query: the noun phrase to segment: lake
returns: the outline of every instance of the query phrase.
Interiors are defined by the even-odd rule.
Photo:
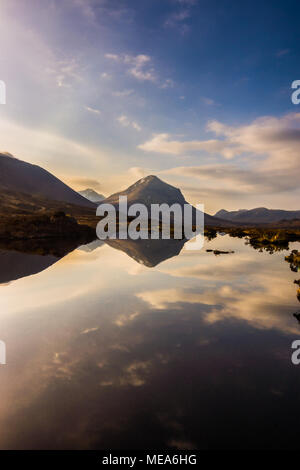
[[[291,343],[300,337],[300,325],[293,315],[300,307],[294,280],[300,278],[299,273],[293,272],[284,258],[291,249],[300,249],[300,243],[290,243],[290,249],[273,253],[260,252],[245,244],[245,240],[221,235],[206,243],[200,252],[186,250],[181,241],[145,241],[140,244],[128,241],[95,242],[78,248],[61,258],[54,253],[43,255],[0,249],[0,339],[6,342],[7,364],[0,366],[1,395],[0,406],[0,449],[184,449],[297,448],[300,417],[300,367],[291,363]],[[206,249],[233,250],[235,253],[216,255]]]

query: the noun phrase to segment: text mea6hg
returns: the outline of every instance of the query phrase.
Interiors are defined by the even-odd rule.
[[[125,465],[131,468],[135,467],[139,464],[145,465],[162,465],[166,464],[177,465],[193,465],[197,464],[197,456],[194,454],[183,453],[185,454],[148,454],[136,456],[114,456],[111,454],[102,458],[101,465]]]

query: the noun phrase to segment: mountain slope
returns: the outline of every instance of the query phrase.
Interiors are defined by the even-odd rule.
[[[12,157],[7,154],[0,153],[0,191],[2,196],[7,192],[12,192],[16,194],[21,193],[29,194],[33,196],[41,197],[49,200],[60,201],[67,203],[85,207],[94,207],[94,204],[79,194],[50,173],[42,168]]]
[[[104,197],[103,195],[98,193],[92,189],[86,189],[84,190],[78,192],[78,193],[85,198],[92,202],[96,203],[100,202],[105,199],[105,195]]]
[[[177,203],[181,205],[188,204],[180,190],[169,184],[164,182],[157,177],[152,175],[146,177],[139,180],[122,192],[115,193],[104,200],[103,202],[112,204],[112,205],[117,206],[119,202],[119,196],[127,196],[128,206],[134,203],[141,203],[147,206],[150,216],[150,208],[151,204],[159,204],[166,203],[170,205]],[[205,226],[228,226],[233,223],[205,214]],[[196,209],[192,208],[195,214]]]
[[[229,221],[233,221],[241,223],[276,223],[281,221],[286,220],[300,219],[300,211],[296,211],[276,210],[275,210],[262,207],[249,210],[227,211],[223,209],[217,212],[215,216],[223,218]]]

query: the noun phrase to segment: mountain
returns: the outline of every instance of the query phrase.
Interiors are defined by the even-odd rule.
[[[85,189],[87,190],[79,191],[79,194],[87,199],[92,202],[96,203],[100,202],[105,199],[105,195],[104,197],[103,195],[98,193],[92,189]]]
[[[82,196],[72,189],[46,170],[38,166],[23,161],[13,157],[9,154],[5,153],[0,153],[0,194],[2,199],[7,194],[20,195],[20,193],[28,194],[32,197],[40,198],[52,201],[59,201],[84,207],[95,207],[93,203]]]
[[[104,200],[103,202],[118,206],[119,200],[119,196],[127,196],[128,206],[134,203],[141,203],[147,206],[150,215],[150,208],[151,204],[159,204],[166,203],[170,205],[177,203],[181,205],[188,204],[180,190],[153,175],[149,175],[149,176],[142,178],[122,192],[115,193]],[[205,226],[228,226],[233,224],[205,213]],[[192,208],[195,214],[196,209]]]
[[[283,221],[290,221],[296,219],[300,219],[300,211],[295,211],[277,210],[269,209],[262,207],[249,210],[244,209],[236,211],[227,211],[223,209],[219,211],[215,214],[216,217],[220,217],[226,220],[241,223],[249,223],[262,224],[277,223]]]

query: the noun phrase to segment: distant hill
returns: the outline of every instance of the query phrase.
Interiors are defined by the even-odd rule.
[[[142,178],[122,192],[115,193],[104,200],[105,203],[109,203],[115,206],[117,206],[119,202],[119,196],[127,196],[128,205],[135,203],[141,203],[147,206],[150,215],[150,208],[151,204],[159,204],[166,203],[170,205],[177,203],[181,205],[188,204],[180,190],[153,175],[149,175],[149,176]],[[219,218],[205,214],[205,226],[228,226],[233,224]],[[196,211],[195,207],[193,210]]]
[[[98,193],[92,189],[86,189],[84,190],[78,192],[78,193],[90,201],[95,203],[103,201],[105,198],[105,196],[101,194]]]
[[[94,207],[94,204],[79,194],[53,175],[41,167],[23,161],[13,157],[6,153],[0,153],[0,194],[3,199],[6,193],[21,194],[28,194],[32,197],[53,201],[59,201],[84,207]]]
[[[272,223],[277,223],[283,221],[287,221],[295,219],[300,219],[300,210],[298,211],[277,210],[264,208],[265,207],[253,208],[255,209],[247,210],[243,209],[235,211],[227,211],[223,209],[217,212],[214,216],[230,221],[241,223],[267,224]]]

